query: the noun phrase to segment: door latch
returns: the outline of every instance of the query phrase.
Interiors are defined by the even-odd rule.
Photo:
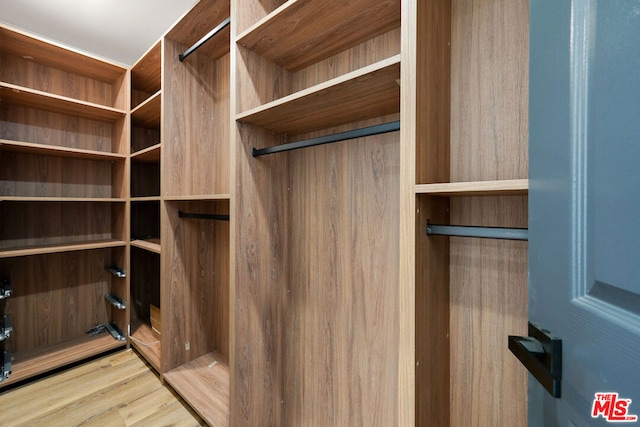
[[[551,395],[556,398],[561,398],[562,360],[562,340],[556,337],[552,334],[535,323],[529,322],[527,337],[513,336],[508,336],[508,348]]]

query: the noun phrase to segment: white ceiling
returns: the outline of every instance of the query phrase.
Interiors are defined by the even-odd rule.
[[[183,15],[195,4],[198,0],[0,0],[0,22],[28,32],[124,65],[132,65]]]

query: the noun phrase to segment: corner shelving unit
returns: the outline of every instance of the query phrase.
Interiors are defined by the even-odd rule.
[[[115,308],[105,300],[105,294],[116,294],[125,302],[128,298],[128,278],[112,276],[104,267],[108,265],[127,270],[126,242],[128,231],[126,217],[128,194],[127,184],[128,102],[128,70],[0,25],[0,98],[2,103],[0,134],[0,275],[13,283],[14,293],[6,302],[6,312],[10,314],[15,332],[9,344],[14,372],[0,386],[10,384],[127,344],[109,335],[87,336],[86,331],[100,324],[111,324],[124,331],[128,324],[128,309]]]

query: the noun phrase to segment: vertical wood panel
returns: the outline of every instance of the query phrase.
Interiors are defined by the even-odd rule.
[[[229,54],[216,61],[196,52],[183,62],[177,61],[178,54],[185,50],[185,47],[169,39],[165,39],[165,62],[163,80],[164,137],[163,158],[167,159],[164,164],[163,194],[167,196],[186,195],[228,194],[230,190],[229,185],[229,95]]]

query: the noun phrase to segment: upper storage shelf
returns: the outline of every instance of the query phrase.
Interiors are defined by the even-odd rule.
[[[3,103],[7,103],[59,113],[92,119],[112,122],[126,115],[125,111],[114,108],[57,95],[7,83],[0,82],[0,99]]]
[[[200,0],[166,35],[166,37],[181,44],[186,48],[189,48],[230,16],[230,7],[229,2],[221,2],[218,0]],[[197,53],[216,59],[226,55],[230,50],[230,26],[227,26],[197,49]],[[179,60],[176,56],[175,61]]]
[[[50,67],[59,69],[108,83],[114,83],[127,72],[124,68],[74,51],[20,32],[0,25],[0,52],[17,56]]]
[[[239,114],[235,119],[278,132],[293,134],[299,134],[355,121],[377,117],[400,112],[400,93],[398,81],[400,77],[400,54],[387,59],[301,91]]]
[[[161,87],[161,43],[159,40],[131,69],[131,86],[134,92],[131,98],[131,108],[134,108],[143,102],[147,98],[160,91]]]
[[[353,0],[338,3],[330,0],[307,1],[303,0],[290,0],[239,35],[236,42],[240,45],[281,66],[290,71],[296,71],[342,51],[359,43],[384,33],[400,26],[400,13],[401,9],[399,0]],[[318,10],[322,10],[323,14],[318,14]]]

